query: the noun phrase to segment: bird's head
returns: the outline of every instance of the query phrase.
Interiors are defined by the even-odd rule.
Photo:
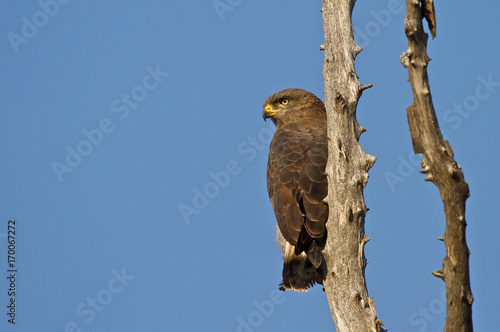
[[[288,119],[293,118],[308,117],[309,113],[313,111],[323,113],[326,115],[323,102],[313,94],[305,90],[299,89],[286,89],[272,95],[265,100],[263,104],[264,109],[263,112],[263,117],[266,121],[270,117],[275,124],[286,123]]]

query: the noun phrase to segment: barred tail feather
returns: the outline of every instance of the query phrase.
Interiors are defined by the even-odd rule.
[[[312,263],[307,254],[304,251],[297,255],[295,253],[295,247],[287,242],[285,246],[284,255],[284,265],[282,274],[283,280],[280,286],[280,290],[306,291],[316,283],[322,284],[326,273],[326,264],[322,257],[322,263],[315,267]],[[316,255],[313,260],[317,259]]]

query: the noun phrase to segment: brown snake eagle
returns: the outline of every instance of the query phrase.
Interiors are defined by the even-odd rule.
[[[325,171],[328,156],[326,111],[323,102],[312,93],[299,89],[287,89],[271,95],[264,101],[263,119],[270,118],[278,126],[271,142],[267,170],[267,185],[269,196],[278,224],[278,242],[284,253],[284,265],[280,290],[305,291],[316,283],[322,284],[326,276],[326,263],[322,253],[326,240],[326,224],[328,217],[328,207],[324,200],[327,195],[327,178]]]

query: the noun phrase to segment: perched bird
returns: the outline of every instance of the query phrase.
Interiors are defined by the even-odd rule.
[[[326,111],[323,102],[313,94],[301,89],[286,89],[272,95],[265,100],[263,115],[265,121],[268,117],[278,126],[271,142],[267,168],[267,185],[269,197],[277,220],[277,236],[279,244],[284,253],[284,263],[280,290],[305,291],[316,283],[322,284],[326,276],[326,263],[322,253],[326,240],[326,224],[328,217],[328,205],[323,201],[327,195],[327,179],[325,171],[328,156]]]

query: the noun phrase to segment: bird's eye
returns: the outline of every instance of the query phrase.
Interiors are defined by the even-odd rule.
[[[289,100],[285,98],[286,99],[282,99],[281,102],[282,105],[287,105],[289,102]]]

